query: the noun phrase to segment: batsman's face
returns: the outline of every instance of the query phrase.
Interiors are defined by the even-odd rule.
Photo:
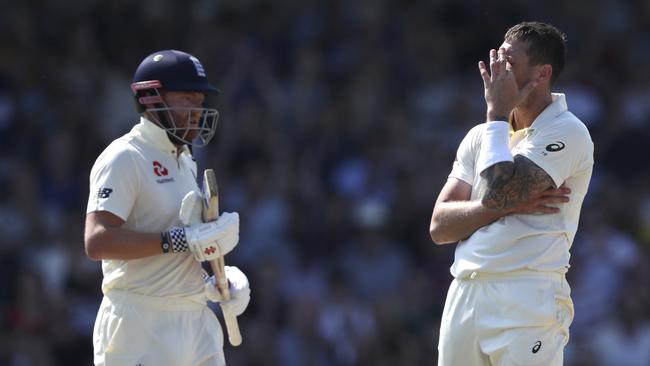
[[[162,95],[168,107],[173,108],[202,108],[202,105],[205,99],[205,94],[198,92],[165,91]],[[189,127],[197,128],[200,121],[201,113],[198,109],[191,112],[187,110],[172,110],[171,113],[177,128],[182,130]],[[187,131],[186,139],[190,141],[196,138],[199,132],[195,129]]]

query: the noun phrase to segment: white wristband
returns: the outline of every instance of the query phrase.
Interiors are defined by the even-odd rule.
[[[509,148],[509,123],[502,121],[494,121],[485,123],[477,164],[477,170],[481,173],[486,169],[497,163],[507,161],[513,162],[514,160]]]

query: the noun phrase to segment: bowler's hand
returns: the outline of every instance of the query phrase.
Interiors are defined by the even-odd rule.
[[[489,73],[484,62],[480,60],[478,65],[484,84],[484,94],[487,106],[487,121],[493,121],[498,120],[507,121],[510,113],[515,107],[523,101],[538,84],[538,80],[530,80],[524,87],[520,89],[507,61],[504,48],[499,48],[498,52],[494,49],[490,49],[490,70]]]
[[[513,208],[511,214],[552,214],[560,212],[560,208],[555,206],[549,206],[554,205],[563,204],[569,202],[569,195],[572,191],[570,189],[563,185],[558,188],[550,188],[544,191],[539,196],[534,197],[523,203]]]

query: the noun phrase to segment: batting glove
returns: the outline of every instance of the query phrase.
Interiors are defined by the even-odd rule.
[[[225,266],[224,269],[229,283],[230,295],[230,300],[224,301],[222,295],[217,286],[217,281],[214,276],[208,277],[205,284],[205,292],[206,296],[210,301],[219,302],[223,312],[236,316],[241,315],[247,307],[250,301],[250,286],[247,278],[245,274],[235,266]]]
[[[179,218],[183,225],[188,226],[196,224],[199,224],[203,222],[202,217],[203,208],[202,195],[198,192],[193,190],[186,194],[182,201],[181,206],[179,213]]]
[[[239,240],[239,217],[238,213],[230,213],[226,212],[221,215],[218,220],[206,223],[195,224],[187,227],[174,227],[162,234],[162,246],[163,252],[192,252],[197,261],[207,261],[215,259],[230,252],[237,244]]]

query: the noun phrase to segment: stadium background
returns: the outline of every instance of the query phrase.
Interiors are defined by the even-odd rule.
[[[567,93],[570,109],[587,123],[596,145],[596,166],[573,251],[570,279],[576,311],[566,365],[650,365],[650,192],[648,148],[650,144],[650,1],[520,1],[296,1],[222,1],[32,0],[0,3],[0,365],[91,365],[91,331],[100,298],[101,265],[85,258],[82,237],[89,171],[96,156],[111,140],[128,131],[136,120],[129,88],[131,75],[144,56],[158,49],[178,48],[201,58],[211,79],[224,92],[218,100],[221,115],[216,140],[206,149],[196,151],[200,168],[216,167],[222,193],[222,208],[241,212],[242,241],[227,261],[241,267],[251,280],[253,301],[240,321],[245,341],[240,348],[225,347],[229,365],[435,365],[438,326],[448,284],[454,246],[434,247],[428,235],[429,218],[436,197],[448,174],[458,142],[469,128],[483,120],[482,84],[475,63],[501,42],[506,28],[524,19],[553,22],[569,36],[568,64],[555,89]]]

